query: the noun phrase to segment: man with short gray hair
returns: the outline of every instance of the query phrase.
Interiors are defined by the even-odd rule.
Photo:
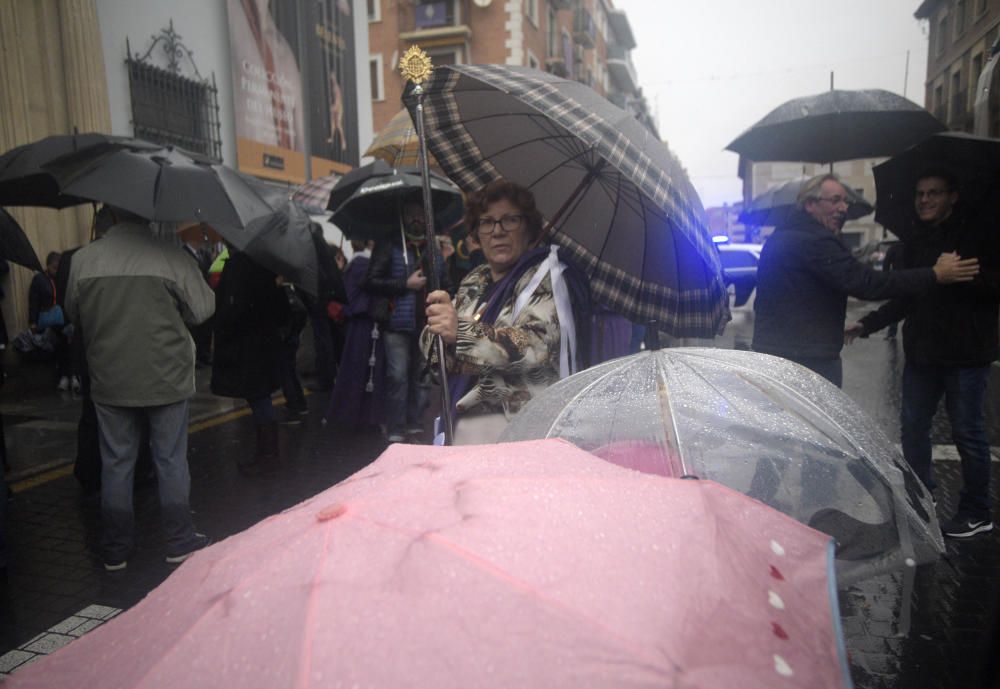
[[[849,201],[848,189],[835,174],[826,174],[809,179],[800,192],[796,208],[764,244],[758,268],[753,350],[788,359],[809,368],[838,386],[842,386],[842,367],[840,354],[844,341],[847,296],[870,300],[880,300],[916,295],[932,289],[935,284],[971,281],[979,271],[976,259],[961,260],[956,254],[942,254],[932,267],[886,272],[877,271],[856,260],[839,235],[846,220]]]
[[[149,420],[151,452],[157,475],[167,563],[177,564],[208,543],[207,537],[194,531],[189,504],[190,479],[187,458],[188,403],[195,392],[195,347],[187,326],[203,322],[214,313],[214,296],[194,262],[176,244],[154,237],[147,220],[121,209],[112,209],[115,222],[105,237],[77,251],[72,264],[66,301],[67,313],[80,328],[91,379],[91,394],[97,413],[101,455],[102,557],[106,571],[123,570],[134,544],[133,478],[140,440],[140,423],[145,416]]]

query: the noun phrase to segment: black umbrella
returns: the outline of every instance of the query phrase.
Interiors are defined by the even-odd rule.
[[[164,222],[204,221],[216,228],[242,228],[255,218],[270,214],[274,209],[239,173],[225,166],[213,164],[201,156],[172,147],[138,150],[128,146],[110,144],[97,146],[64,156],[44,165],[43,169],[54,177],[63,194],[112,205],[132,212],[150,220]]]
[[[710,239],[703,207],[683,168],[661,140],[629,114],[611,104],[586,85],[532,69],[491,65],[449,65],[436,68],[429,82],[424,83],[426,135],[429,148],[447,175],[469,193],[502,176],[530,189],[549,224],[549,239],[562,248],[561,253],[587,275],[596,300],[637,322],[657,321],[657,328],[679,337],[714,337],[729,318],[726,292],[718,258]],[[412,88],[403,96],[412,112]]]
[[[306,212],[296,203],[288,201],[271,213],[251,220],[245,229],[239,230],[220,226],[219,231],[231,244],[248,255],[254,261],[316,297],[319,292],[319,273],[316,249],[310,228],[311,220]]]
[[[422,180],[418,167],[404,166],[396,169],[380,159],[372,163],[353,170],[340,179],[332,189],[327,208],[335,212],[330,220],[350,239],[376,239],[400,232],[400,203],[408,196],[420,197]],[[447,178],[432,172],[430,176],[432,202],[436,228],[445,229],[460,220],[462,211],[462,195],[460,189]]]
[[[975,136],[959,132],[946,132],[933,135],[916,145],[873,168],[876,185],[877,201],[875,220],[904,240],[908,237],[916,220],[914,197],[917,179],[927,173],[945,173],[954,179],[960,196],[956,210],[966,213],[982,214],[984,210],[993,211],[989,221],[994,221],[1000,211],[1000,147],[1000,140]]]
[[[791,100],[779,106],[729,144],[726,148],[754,161],[796,161],[821,163],[895,155],[931,134],[945,130],[946,126],[925,109],[899,95],[883,90],[835,90]]]
[[[43,269],[34,249],[23,230],[13,217],[6,211],[0,207],[0,258],[16,263],[37,272],[43,272]]]
[[[54,178],[43,166],[62,156],[109,144],[141,150],[158,150],[158,145],[132,138],[113,136],[97,133],[52,136],[13,148],[0,156],[0,206],[39,206],[59,209],[87,202],[89,200],[66,194],[60,189]]]
[[[757,196],[740,213],[738,220],[745,225],[760,226],[776,226],[782,224],[789,214],[796,206],[796,201],[801,188],[809,178],[799,178],[788,181]],[[849,202],[847,214],[847,220],[854,220],[870,214],[874,211],[874,206],[855,190],[848,187],[847,190]]]

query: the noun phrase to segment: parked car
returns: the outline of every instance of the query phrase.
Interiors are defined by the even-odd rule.
[[[739,243],[724,243],[717,246],[722,266],[724,279],[727,286],[732,285],[735,299],[733,305],[737,307],[747,304],[756,286],[757,269],[762,245]]]

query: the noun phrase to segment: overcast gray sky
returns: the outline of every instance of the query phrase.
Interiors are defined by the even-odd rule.
[[[658,118],[660,134],[686,167],[706,207],[741,200],[736,154],[722,150],[729,142],[785,100],[829,90],[830,72],[835,72],[835,86],[840,89],[881,88],[903,94],[923,106],[927,55],[926,23],[913,18],[919,0],[693,0],[613,0],[616,7],[626,10],[637,44],[632,56],[641,86]],[[908,79],[904,79],[908,49],[910,53]]]

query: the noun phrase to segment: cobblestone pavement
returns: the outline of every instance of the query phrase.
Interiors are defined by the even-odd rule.
[[[137,548],[125,572],[106,574],[94,554],[100,510],[96,501],[83,499],[71,474],[56,469],[37,479],[16,482],[10,513],[13,558],[8,586],[0,589],[0,675],[65,644],[136,603],[173,571],[163,561],[155,484],[141,484],[136,490]],[[916,569],[911,602],[905,602],[903,574],[886,575],[863,581],[841,593],[841,616],[855,684],[859,689],[961,689],[996,686],[981,678],[997,670],[987,664],[1000,656],[993,636],[1000,598],[1000,533],[995,532],[965,542],[949,541],[946,559]],[[235,533],[330,486],[372,461],[386,447],[379,434],[354,432],[318,423],[325,399],[309,396],[310,415],[302,425],[288,425],[281,428],[282,461],[265,475],[249,477],[236,472],[235,459],[252,450],[254,441],[250,417],[227,401],[214,409],[207,397],[200,408],[206,418],[191,427],[190,456],[192,475],[192,505],[199,528],[218,540]],[[899,344],[874,338],[857,344],[845,353],[845,390],[882,424],[890,438],[898,436],[898,371],[902,358]],[[958,461],[937,461],[939,516],[950,517],[961,484]],[[47,421],[43,407],[56,403],[41,398],[29,406],[22,395],[23,416]],[[934,441],[947,445],[949,433],[946,422],[935,422]],[[67,427],[73,417],[68,402],[59,419]],[[32,460],[42,468],[49,468],[49,458],[37,456]],[[999,419],[991,412],[990,425],[995,438]],[[992,491],[996,500],[1000,479],[994,471]],[[47,444],[35,454],[58,452]]]

